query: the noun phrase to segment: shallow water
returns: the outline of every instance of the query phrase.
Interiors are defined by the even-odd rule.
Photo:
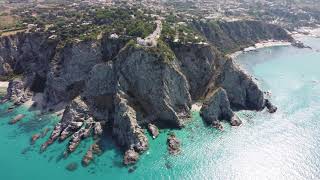
[[[241,127],[231,127],[225,124],[225,131],[221,132],[207,127],[203,123],[197,112],[193,112],[193,120],[185,129],[175,132],[182,141],[182,154],[176,157],[168,156],[166,148],[166,135],[169,130],[163,130],[160,137],[153,141],[149,136],[150,148],[141,158],[137,165],[137,169],[133,173],[129,173],[127,168],[122,167],[122,155],[113,144],[109,137],[105,139],[104,146],[105,151],[100,157],[96,158],[95,162],[86,168],[80,166],[81,159],[92,142],[91,138],[87,140],[67,159],[60,158],[68,142],[51,145],[45,153],[39,154],[39,148],[49,135],[45,138],[40,139],[35,145],[30,146],[30,137],[47,127],[51,128],[58,121],[58,117],[46,115],[41,117],[37,112],[31,112],[21,107],[10,113],[4,113],[10,104],[0,105],[0,179],[16,180],[27,179],[42,179],[51,180],[72,178],[80,180],[116,179],[240,179],[248,180],[253,179],[320,179],[320,132],[319,128],[320,124],[320,53],[314,50],[298,49],[291,47],[272,47],[245,54],[239,56],[237,61],[250,73],[256,77],[261,87],[272,92],[272,101],[279,107],[279,111],[273,115],[266,112],[238,112],[244,123]],[[8,121],[18,113],[28,114],[26,118],[15,125],[7,125]],[[320,39],[304,38],[305,42],[316,49],[320,49]],[[65,167],[72,162],[78,163],[78,169],[73,172],[66,171]]]

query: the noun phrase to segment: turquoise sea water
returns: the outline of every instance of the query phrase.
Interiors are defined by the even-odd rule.
[[[57,117],[46,115],[40,115],[36,112],[30,112],[22,106],[11,113],[5,113],[9,104],[0,105],[0,180],[44,179],[48,180],[67,179],[87,180],[116,179],[206,179],[241,179],[245,180],[256,179],[292,179],[303,180],[320,179],[320,59],[320,52],[306,49],[298,49],[291,47],[272,47],[241,55],[237,60],[246,70],[257,78],[261,87],[272,92],[272,101],[280,108],[276,114],[270,114],[266,112],[238,112],[244,122],[241,127],[231,127],[226,124],[224,132],[209,128],[204,125],[197,112],[193,112],[193,120],[185,129],[175,132],[182,141],[182,154],[175,157],[169,156],[166,149],[166,135],[169,130],[164,130],[156,140],[149,138],[150,148],[141,158],[137,165],[137,169],[133,173],[129,173],[127,168],[121,167],[122,155],[107,136],[104,145],[105,152],[99,157],[88,168],[83,168],[80,164],[82,157],[92,141],[91,139],[84,141],[75,153],[66,159],[61,158],[61,154],[65,149],[67,142],[50,146],[45,153],[39,154],[39,148],[49,135],[45,138],[40,139],[35,145],[30,146],[30,137],[47,127],[52,127],[58,121]],[[15,125],[8,125],[8,121],[18,113],[28,114],[26,118]],[[320,49],[320,39],[306,38],[302,40],[316,49]],[[79,167],[76,171],[70,172],[65,169],[67,165],[74,162],[78,163]]]

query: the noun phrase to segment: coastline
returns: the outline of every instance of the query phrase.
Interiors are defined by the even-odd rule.
[[[234,53],[227,54],[227,56],[233,59],[242,54],[245,53],[259,49],[264,48],[278,46],[288,46],[292,45],[292,43],[287,41],[283,41],[275,40],[271,39],[271,40],[262,41],[257,43],[253,46],[248,47],[243,50],[234,52]],[[292,32],[287,32],[296,40],[304,36],[309,36],[317,38],[320,38],[320,25],[315,26],[317,27],[302,27]]]
[[[320,25],[317,25],[317,27],[304,27],[300,28],[290,34],[295,38],[298,38],[302,36],[311,36],[316,38],[320,38]]]
[[[252,51],[253,51],[264,48],[278,46],[288,46],[292,45],[292,43],[287,41],[272,40],[268,40],[266,41],[262,41],[257,43],[253,46],[248,47],[243,50],[234,52],[235,53],[227,54],[228,58],[229,57],[233,59],[234,59],[238,56],[244,53],[246,53]]]

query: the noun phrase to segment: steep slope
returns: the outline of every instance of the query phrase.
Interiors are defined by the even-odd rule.
[[[240,50],[243,48],[253,45],[259,41],[272,39],[276,40],[280,40],[293,41],[293,39],[284,29],[279,26],[271,24],[264,23],[260,21],[244,20],[246,21],[234,21],[230,22],[218,21],[210,21],[206,22],[200,21],[196,21],[191,25],[202,35],[219,50],[222,52],[228,53]]]

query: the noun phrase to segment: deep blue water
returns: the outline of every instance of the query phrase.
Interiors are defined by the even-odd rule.
[[[36,112],[30,112],[22,106],[11,113],[5,112],[9,104],[0,105],[0,180],[43,179],[49,180],[66,179],[88,180],[113,179],[221,179],[241,179],[245,180],[256,179],[292,179],[303,180],[320,179],[320,69],[320,53],[315,50],[299,49],[292,47],[271,47],[238,56],[237,62],[245,69],[256,78],[260,86],[263,90],[272,92],[272,101],[280,108],[276,114],[270,114],[266,112],[238,112],[244,123],[241,127],[230,127],[226,123],[224,132],[206,127],[199,116],[198,112],[193,112],[193,120],[185,129],[175,132],[182,141],[182,155],[174,157],[169,156],[166,149],[166,134],[169,130],[163,130],[159,138],[155,140],[149,138],[150,148],[141,158],[137,165],[137,170],[130,174],[127,168],[121,167],[122,155],[113,144],[108,136],[105,141],[105,152],[95,160],[93,164],[86,168],[81,167],[80,163],[82,158],[93,139],[85,140],[75,153],[67,159],[61,159],[60,155],[65,149],[67,142],[50,146],[45,153],[39,154],[39,148],[49,135],[45,138],[40,139],[35,145],[30,146],[30,137],[47,127],[52,128],[58,117],[47,115],[40,115]],[[8,125],[8,121],[18,113],[28,114],[25,119],[15,125]],[[320,49],[320,39],[308,38],[306,37],[302,40],[315,49]],[[75,172],[69,172],[65,168],[68,164],[76,161],[79,166]]]

